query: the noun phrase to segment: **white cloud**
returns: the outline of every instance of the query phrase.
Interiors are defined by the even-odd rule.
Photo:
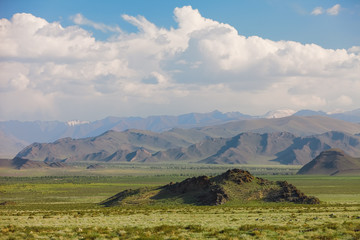
[[[113,27],[106,25],[102,23],[97,23],[86,18],[81,14],[79,13],[75,15],[71,17],[71,18],[75,24],[81,25],[85,25],[93,27],[95,29],[99,30],[103,32],[108,32],[108,31],[112,32],[116,32],[120,33],[123,31],[117,26]]]
[[[349,49],[348,50],[349,53],[360,54],[360,46],[354,46]]]
[[[316,16],[319,15],[326,13],[326,14],[334,16],[338,15],[341,9],[341,5],[339,4],[335,4],[334,6],[325,10],[324,9],[323,7],[315,7],[311,13],[311,14]]]
[[[322,7],[316,7],[316,9],[315,7],[311,13],[313,15],[319,15],[323,14],[324,11]]]
[[[332,15],[338,15],[341,9],[341,8],[340,4],[337,4],[332,7],[326,10],[327,14]]]
[[[51,23],[30,14],[15,14],[11,20],[1,19],[0,24],[0,119],[73,119],[94,120],[110,115],[124,116],[129,115],[175,114],[193,111],[203,112],[218,109],[225,111],[239,111],[252,114],[262,114],[272,109],[287,108],[295,109],[312,108],[328,111],[342,107],[353,108],[358,107],[360,86],[360,58],[358,47],[342,50],[325,49],[315,44],[305,44],[289,41],[274,41],[256,36],[247,37],[240,35],[236,29],[229,25],[205,18],[197,11],[188,6],[173,10],[178,27],[168,29],[160,28],[141,16],[136,17],[123,15],[123,19],[138,27],[139,31],[134,33],[119,32],[111,41],[96,41],[91,33],[77,26],[62,27],[58,22]],[[112,31],[104,25],[91,21],[78,14],[74,21],[78,24],[91,25],[99,30]]]
[[[344,95],[342,95],[335,100],[341,105],[345,106],[353,104],[353,103],[352,99],[348,96]]]

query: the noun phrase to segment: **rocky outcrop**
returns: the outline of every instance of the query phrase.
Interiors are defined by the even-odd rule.
[[[293,185],[285,181],[279,181],[275,183],[281,188],[278,190],[270,191],[266,198],[267,201],[274,202],[291,202],[301,204],[319,204],[320,202],[321,201],[317,198],[312,196],[307,196]]]
[[[156,204],[156,201],[169,200],[173,202],[177,199],[182,199],[182,203],[196,205],[220,205],[233,200],[240,200],[240,202],[245,202],[250,200],[254,200],[276,202],[291,202],[301,204],[316,204],[320,202],[317,198],[307,196],[299,190],[293,185],[286,182],[275,182],[253,176],[247,171],[239,169],[231,169],[220,175],[214,177],[202,176],[189,178],[177,183],[170,183],[164,186],[154,189],[149,189],[125,190],[99,204],[106,206],[111,206],[125,204],[133,204],[136,198],[136,204],[145,203],[149,203]]]
[[[233,170],[229,170],[222,174],[213,178],[213,181],[216,182],[220,183],[224,183],[224,181],[231,181],[239,185],[242,184],[251,182],[256,178],[247,171],[239,169],[231,169]]]
[[[159,195],[154,197],[154,199],[159,199],[169,194],[172,195],[187,195],[191,194],[194,198],[194,203],[197,205],[219,205],[225,203],[229,198],[222,187],[213,183],[209,177],[204,176],[189,178],[179,183],[171,183],[163,187],[163,188]]]

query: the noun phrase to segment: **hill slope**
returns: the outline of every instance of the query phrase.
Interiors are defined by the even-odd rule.
[[[34,143],[25,148],[17,154],[17,157],[40,161],[50,161],[54,162],[59,161],[81,161],[85,160],[104,161],[129,161],[135,156],[141,154],[153,152],[170,148],[181,146],[187,146],[191,144],[180,138],[169,135],[156,133],[148,131],[134,130],[128,130],[123,132],[109,131],[99,136],[91,138],[77,139],[66,138],[60,139],[52,143]]]
[[[15,169],[21,170],[22,169],[26,169],[45,168],[62,168],[67,167],[67,165],[61,162],[48,162],[50,163],[45,162],[33,161],[32,160],[15,157],[14,159],[0,159],[0,167],[10,168]]]
[[[295,113],[294,115],[297,116],[313,116],[317,115],[326,116],[332,118],[350,122],[359,123],[360,123],[360,109],[355,109],[355,110],[343,112],[341,113],[326,113],[321,111],[301,110]]]
[[[173,129],[169,131],[158,133],[142,130],[129,130],[122,132],[109,131],[97,137],[78,139],[64,138],[51,143],[35,143],[18,152],[17,157],[43,161],[57,161],[61,160],[76,161],[92,160],[97,161],[150,161],[183,160],[194,160],[210,163],[246,163],[250,158],[259,157],[259,163],[273,159],[283,164],[305,164],[322,151],[334,147],[340,147],[341,143],[337,140],[340,145],[320,139],[299,139],[293,143],[288,143],[292,140],[287,138],[286,142],[275,142],[284,140],[271,139],[272,133],[285,131],[302,137],[305,133],[314,134],[324,133],[329,130],[340,130],[352,134],[360,132],[360,124],[345,122],[320,116],[308,117],[296,117],[295,116],[277,119],[258,119],[238,121],[225,124],[208,127],[188,129]],[[244,148],[245,140],[241,140],[241,144],[236,147],[232,146],[237,140],[233,139],[227,140],[208,140],[216,138],[231,138],[245,132],[251,132],[257,134],[264,133],[270,133],[267,140],[261,140],[263,136],[246,137],[249,141],[245,150]],[[356,155],[360,152],[357,146],[350,150]],[[312,149],[315,142],[321,142],[318,148]],[[190,148],[184,149],[195,143],[199,144]],[[215,154],[214,158],[203,160]],[[306,157],[300,157],[304,152]],[[264,146],[267,150],[261,150]],[[157,151],[161,152],[153,156]],[[287,149],[289,145],[293,146]]]
[[[252,117],[238,112],[222,113],[217,111],[206,113],[192,113],[175,116],[150,116],[145,118],[137,117],[108,117],[104,119],[92,122],[80,121],[71,121],[67,122],[55,121],[0,121],[0,157],[12,157],[25,146],[35,142],[52,142],[62,138],[81,138],[94,137],[100,135],[109,130],[122,131],[130,129],[149,130],[147,131],[162,132],[176,127],[187,128],[205,126],[224,123],[237,120],[253,118]]]
[[[176,161],[186,161],[215,164],[271,164],[276,162],[283,164],[306,164],[321,152],[331,148],[342,148],[356,156],[360,156],[360,137],[340,132],[329,132],[322,134],[305,137],[298,137],[290,133],[284,132],[259,134],[246,132],[230,138],[209,138],[199,143],[188,146],[190,147],[170,149],[158,152],[149,157],[145,158],[144,161],[151,162]]]
[[[205,136],[216,137],[231,137],[243,132],[254,132],[259,133],[280,132],[284,131],[292,133],[298,136],[305,136],[323,133],[329,131],[339,131],[353,134],[360,133],[360,124],[346,122],[323,116],[293,116],[284,118],[266,119],[245,115],[237,112],[227,113],[222,113],[218,111],[207,113],[193,113],[176,116],[151,116],[146,118],[132,117],[125,118],[109,117],[98,121],[90,122],[72,121],[68,122],[52,121],[35,121],[31,122],[11,121],[0,122],[0,157],[12,157],[26,145],[36,142],[52,142],[58,139],[67,137],[74,138],[81,138],[94,137],[100,135],[109,130],[122,131],[129,129],[135,129],[159,132],[167,131],[168,134],[184,138],[193,143],[203,140]],[[347,115],[355,116],[355,110]],[[183,128],[181,129],[168,130],[174,128]]]
[[[12,156],[16,155],[19,151],[28,145],[29,144],[25,141],[23,141],[12,136],[4,133],[4,132],[0,130],[0,157],[5,158],[12,158]]]
[[[294,186],[285,182],[274,182],[255,177],[248,172],[238,169],[233,169],[214,177],[210,177],[204,176],[189,178],[179,183],[173,183],[157,188],[146,188],[133,190],[129,189],[121,192],[107,199],[99,204],[106,206],[111,206],[131,204],[181,204],[204,205],[218,205],[233,201],[241,203],[252,201],[288,202],[307,204],[316,204],[320,201],[314,197],[309,197],[301,192]]]
[[[169,162],[173,161],[194,162],[216,164],[287,164],[305,164],[309,162],[321,152],[331,148],[341,148],[355,156],[360,156],[360,136],[351,135],[340,132],[332,132],[306,137],[298,137],[290,133],[284,132],[258,134],[260,133],[242,133],[230,138],[215,138],[207,137],[202,141],[192,144],[180,136],[174,136],[171,132],[157,133],[135,130],[130,130],[123,132],[110,131],[94,138],[88,138],[75,140],[70,138],[61,139],[52,143],[46,144],[34,143],[18,153],[17,157],[33,160],[50,162],[65,161],[99,161],[108,162],[112,161],[129,162]]]
[[[276,153],[285,149],[291,145],[293,141],[296,137],[293,134],[285,132],[281,132],[277,133],[266,133],[262,134],[254,133],[242,133],[236,136],[231,138],[214,154],[200,161],[202,163],[213,163],[220,164],[218,163],[235,164],[246,164],[250,163],[255,164],[264,164],[268,163],[268,160],[273,159]]]
[[[326,175],[349,174],[360,174],[360,158],[354,158],[347,154],[341,149],[329,149],[329,150],[321,152],[317,157],[307,164],[300,169],[297,174],[316,174]]]
[[[325,133],[331,131],[337,131],[352,134],[360,133],[360,124],[347,122],[323,116],[290,116],[290,117],[267,119],[256,119],[236,121],[224,124],[193,129],[206,134],[212,137],[231,137],[243,132],[263,133],[280,132],[288,132],[298,136],[306,136]]]

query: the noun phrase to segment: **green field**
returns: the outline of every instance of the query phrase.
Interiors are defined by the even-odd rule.
[[[156,166],[143,166],[129,165],[124,167],[104,169],[87,172],[80,168],[76,171],[65,173],[40,171],[39,177],[31,170],[17,170],[17,177],[0,177],[0,239],[169,239],[360,239],[360,176],[294,176],[295,168],[260,166],[247,166],[250,171],[256,175],[271,180],[286,180],[296,186],[306,194],[316,196],[323,202],[319,205],[298,205],[294,204],[251,202],[241,205],[229,202],[220,206],[198,206],[180,205],[175,207],[170,205],[158,206],[126,206],[106,208],[98,205],[97,203],[125,189],[161,185],[182,180],[191,176],[217,174],[235,166],[182,165]]]

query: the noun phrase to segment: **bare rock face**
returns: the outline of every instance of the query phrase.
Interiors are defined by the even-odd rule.
[[[275,182],[253,176],[247,171],[239,169],[233,169],[214,177],[202,176],[189,178],[177,183],[170,183],[164,186],[154,189],[149,189],[125,190],[99,204],[106,206],[112,206],[121,204],[125,202],[127,203],[134,204],[133,200],[138,204],[141,202],[156,204],[156,200],[169,200],[182,199],[182,203],[196,205],[220,205],[232,200],[240,200],[240,202],[244,202],[252,200],[256,200],[272,202],[290,202],[302,204],[316,204],[320,203],[319,199],[307,196],[299,190],[293,185],[286,182]]]
[[[189,194],[193,195],[196,204],[201,205],[219,205],[224,203],[228,200],[228,196],[225,192],[223,188],[218,185],[214,184],[209,177],[205,176],[201,176],[199,177],[195,177],[186,179],[179,183],[174,183],[176,184],[171,183],[163,187],[163,194],[166,192],[177,195],[185,194]]]
[[[251,182],[256,178],[247,171],[239,169],[231,169],[233,170],[229,170],[222,174],[216,177],[215,177],[213,181],[218,182],[231,181],[238,184],[250,183]]]
[[[300,204],[319,204],[320,202],[321,201],[317,198],[312,196],[307,196],[293,185],[285,181],[279,181],[275,183],[279,186],[280,186],[280,190],[270,192],[266,198],[267,201],[276,202],[292,202]]]
[[[174,183],[176,184],[170,183],[163,188],[171,192],[178,193],[184,193],[193,191],[208,190],[211,185],[210,179],[206,176],[198,176],[200,177],[195,177],[186,179],[183,181],[179,183]]]

